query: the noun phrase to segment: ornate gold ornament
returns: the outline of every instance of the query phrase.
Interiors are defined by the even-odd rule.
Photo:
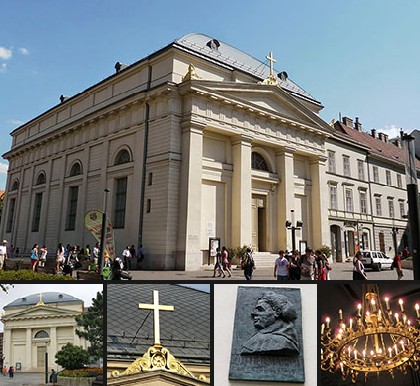
[[[378,377],[381,372],[387,372],[394,378],[394,372],[398,370],[405,374],[410,366],[415,371],[419,371],[420,351],[420,316],[418,303],[414,308],[417,316],[414,323],[405,312],[403,299],[399,299],[400,312],[392,312],[389,298],[384,297],[385,307],[382,302],[377,285],[363,286],[363,294],[362,301],[358,304],[356,317],[345,320],[341,308],[338,312],[339,316],[336,326],[332,327],[332,320],[328,316],[321,326],[321,370],[333,373],[340,370],[344,382],[349,376],[354,384],[360,375],[364,375],[365,382],[369,374],[376,373]]]
[[[45,304],[42,299],[42,293],[40,293],[39,296],[40,298],[37,304],[35,305],[38,306],[45,306]]]
[[[183,82],[186,81],[193,79],[201,79],[201,78],[196,72],[195,66],[191,63],[192,64],[189,64],[187,73],[186,73],[182,79]]]

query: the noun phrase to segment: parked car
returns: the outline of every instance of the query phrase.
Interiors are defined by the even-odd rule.
[[[388,268],[390,269],[393,262],[393,258],[388,257],[386,254],[380,251],[365,250],[361,250],[362,256],[363,254],[362,262],[365,268],[371,268],[378,271],[382,269]]]

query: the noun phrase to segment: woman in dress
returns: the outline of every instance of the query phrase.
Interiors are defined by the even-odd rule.
[[[357,252],[355,256],[355,258],[353,270],[353,280],[366,280],[368,279],[365,273],[365,269],[363,264],[361,260],[362,260],[363,256],[361,252]]]
[[[31,250],[31,268],[33,272],[34,270],[35,272],[38,261],[38,245],[39,244],[35,243]]]

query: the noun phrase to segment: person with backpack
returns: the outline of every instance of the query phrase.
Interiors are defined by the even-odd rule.
[[[252,252],[250,248],[247,248],[247,250],[241,262],[241,267],[243,268],[244,272],[244,276],[246,280],[252,280],[253,270],[254,272],[255,267],[254,258],[253,260]]]

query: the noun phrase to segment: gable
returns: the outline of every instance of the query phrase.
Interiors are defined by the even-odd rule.
[[[260,116],[273,116],[279,119],[284,119],[286,123],[303,128],[312,129],[331,136],[335,131],[314,112],[305,105],[279,87],[256,84],[232,83],[223,83],[203,81],[194,81],[192,87],[195,91],[211,94],[211,98],[222,100],[232,105],[236,104]]]
[[[79,312],[72,311],[65,309],[56,307],[42,306],[32,306],[34,307],[27,308],[14,313],[3,315],[1,319],[4,323],[6,321],[15,320],[29,318],[42,318],[49,317],[66,316],[77,315]]]

